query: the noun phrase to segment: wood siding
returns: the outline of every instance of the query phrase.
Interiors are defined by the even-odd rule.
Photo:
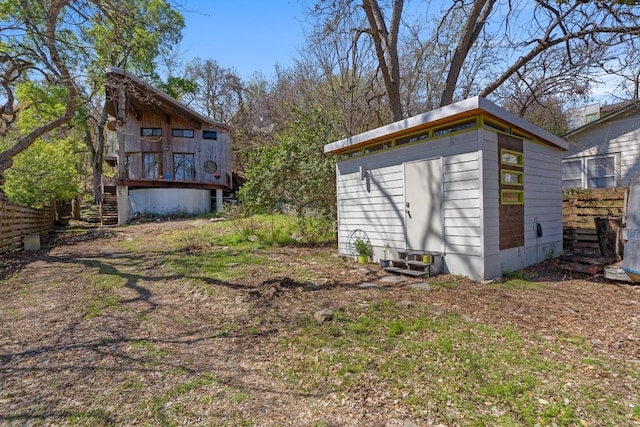
[[[169,124],[159,116],[150,112],[141,112],[136,120],[132,115],[127,122],[125,133],[125,154],[128,158],[128,177],[132,186],[145,185],[145,181],[149,181],[149,185],[160,186],[174,182],[189,184],[201,184],[214,188],[231,186],[231,153],[229,136],[223,129],[209,128],[205,127],[201,130],[195,129],[191,123],[172,116]],[[190,154],[194,156],[195,175],[194,179],[180,180],[176,179],[175,175],[174,154]],[[157,153],[160,158],[161,169],[159,178],[149,178],[144,175],[143,158],[144,153]],[[108,138],[110,148],[107,152],[107,158],[116,158],[117,137],[114,131]],[[189,129],[194,131],[194,138],[172,137],[172,129]],[[141,136],[141,128],[162,128],[162,136]],[[217,140],[202,139],[202,130],[215,130],[217,134]],[[205,161],[214,161],[217,165],[216,173],[209,173],[204,170]]]

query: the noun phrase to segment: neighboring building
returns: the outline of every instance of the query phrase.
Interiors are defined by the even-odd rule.
[[[562,219],[561,151],[567,148],[566,142],[480,97],[475,97],[326,145],[325,152],[337,155],[338,244],[340,253],[350,254],[350,236],[356,231],[366,234],[373,246],[376,258],[380,258],[386,245],[394,257],[400,251],[411,250],[435,252],[443,255],[445,272],[463,275],[479,281],[499,277],[506,271],[514,271],[561,253],[563,236]]]
[[[109,126],[110,132],[105,160],[118,167],[117,187],[118,205],[118,224],[125,224],[134,213],[169,214],[199,214],[211,211],[212,198],[217,209],[221,209],[223,196],[232,189],[231,144],[227,126],[205,117],[134,76],[118,68],[108,68],[106,72],[107,111],[113,119]]]
[[[600,109],[600,117],[570,132],[563,137],[569,142],[569,149],[563,153],[562,173],[563,177],[563,188],[612,188],[629,186],[630,182],[640,171],[640,102],[617,104],[615,108],[610,107]]]
[[[567,129],[570,131],[576,129],[592,122],[599,119],[601,114],[601,104],[593,104],[585,106],[572,109],[566,112],[567,125]]]

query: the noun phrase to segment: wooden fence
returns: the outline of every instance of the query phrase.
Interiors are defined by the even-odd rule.
[[[55,209],[52,207],[39,210],[15,205],[8,202],[0,200],[0,254],[9,251],[18,250],[23,248],[23,237],[30,235],[38,235],[48,233],[53,227],[55,220]]]
[[[624,214],[628,188],[618,188],[614,189],[580,189],[565,191],[563,202],[563,245],[565,250],[595,249],[599,248],[596,224],[596,219],[610,218],[615,221],[616,217],[622,218]]]

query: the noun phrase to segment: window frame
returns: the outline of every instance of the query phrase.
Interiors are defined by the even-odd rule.
[[[524,190],[506,189],[500,189],[500,203],[503,205],[524,205]],[[505,200],[505,196],[515,194],[517,195],[517,201]]]
[[[193,138],[195,137],[195,133],[193,129],[176,128],[172,128],[172,137]]]
[[[524,185],[524,173],[521,171],[502,169],[500,172],[500,185],[522,186]],[[516,181],[516,182],[505,181],[504,178],[504,174],[508,174],[517,176]]]
[[[183,181],[181,182],[195,181],[196,173],[195,157],[194,153],[178,153],[174,152],[172,157],[173,161],[173,177],[175,181]],[[176,161],[176,157],[181,157],[185,158],[190,155],[191,165],[191,173],[189,177],[187,174],[188,168],[185,172],[183,176],[181,172],[181,177],[182,178],[178,178],[179,174],[178,173],[178,162]]]
[[[215,130],[203,130],[202,133],[202,138],[205,140],[217,140],[217,131]],[[213,137],[209,136],[206,134],[213,135]]]
[[[562,189],[579,188],[589,189],[592,188],[614,188],[618,186],[619,165],[620,159],[619,160],[620,153],[606,153],[608,154],[603,154],[588,156],[568,158],[562,160],[563,175],[562,178]],[[590,172],[588,168],[589,161],[601,160],[608,159],[612,164],[612,170],[611,174],[590,176]],[[565,163],[580,162],[580,178],[580,187],[569,186],[565,185],[566,182],[571,181],[577,181],[578,177],[565,179],[564,175],[565,171]],[[607,179],[611,178],[613,181],[612,185],[608,185],[603,187],[590,185],[592,180],[603,179]]]
[[[142,177],[145,179],[151,179],[156,180],[162,178],[162,153],[158,152],[142,152]],[[156,161],[152,164],[147,162],[147,158],[150,158],[150,156],[154,156]],[[155,170],[155,174],[147,174],[151,169],[147,166],[152,166]]]
[[[163,132],[162,133],[162,128],[146,127],[141,127],[140,130],[140,136],[143,137],[155,137],[162,136]],[[145,131],[150,131],[150,133],[146,134],[145,135]]]
[[[524,163],[524,157],[522,152],[515,151],[506,149],[500,149],[500,164],[509,166],[518,167],[523,167]],[[516,163],[505,161],[504,156],[506,154],[515,156],[517,160]]]

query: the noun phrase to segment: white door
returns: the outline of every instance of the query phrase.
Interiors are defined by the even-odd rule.
[[[413,162],[404,164],[405,194],[405,221],[406,243],[408,250],[418,250],[438,252],[443,252],[444,243],[443,239],[442,184],[442,158]]]

